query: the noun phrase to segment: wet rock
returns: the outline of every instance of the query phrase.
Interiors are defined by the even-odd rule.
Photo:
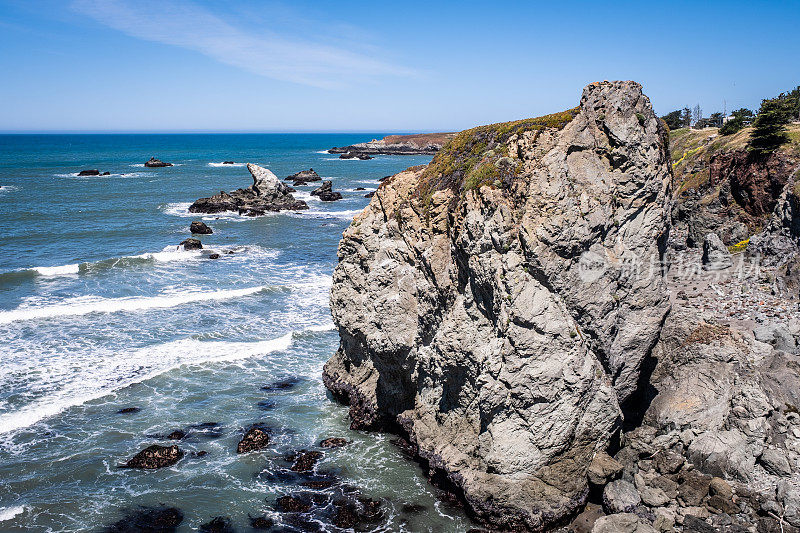
[[[338,157],[341,159],[352,159],[367,160],[374,158],[366,154],[354,152],[345,152]]]
[[[191,222],[190,229],[191,233],[196,234],[212,234],[213,230],[207,225],[202,221],[196,220]]]
[[[234,533],[235,531],[230,518],[228,517],[217,516],[207,523],[203,524],[199,526],[199,531],[206,533]]]
[[[334,481],[326,480],[316,480],[312,481],[303,482],[301,485],[307,488],[318,490],[323,490],[332,487],[335,483]]]
[[[326,179],[320,187],[311,192],[311,195],[318,196],[321,201],[326,201],[326,202],[339,200],[342,199],[342,194],[338,192],[332,191],[332,181]]]
[[[142,409],[138,407],[125,407],[127,408],[122,408],[117,411],[118,414],[130,414],[139,412]]]
[[[202,249],[203,247],[201,241],[193,238],[190,238],[185,240],[180,243],[184,250],[189,250]]]
[[[630,482],[623,480],[617,480],[610,483],[604,488],[602,497],[604,510],[609,514],[618,513],[629,513],[634,511],[641,502],[641,498],[635,486]]]
[[[223,164],[226,165],[232,165],[236,163],[233,161],[223,161]]]
[[[405,514],[413,515],[420,514],[428,510],[426,506],[419,504],[403,504],[401,507],[401,512]]]
[[[703,243],[702,268],[705,270],[723,270],[729,267],[733,264],[730,252],[716,233],[710,233],[705,236]]]
[[[101,176],[109,176],[110,174],[109,170],[101,173]]]
[[[203,457],[207,455],[208,453],[208,452],[204,450],[200,450],[192,453],[196,457]]]
[[[365,198],[371,198],[375,195],[376,191],[372,191],[364,195]]]
[[[298,377],[287,377],[289,378],[282,379],[261,387],[261,390],[269,392],[283,391],[292,389],[304,380]]]
[[[124,468],[156,469],[173,465],[183,457],[184,453],[175,445],[169,446],[151,445],[138,453],[123,465]]]
[[[250,523],[252,528],[258,530],[267,530],[272,528],[276,523],[270,518],[264,515],[264,516],[255,517],[249,516]]]
[[[296,496],[287,495],[278,498],[276,501],[276,507],[279,512],[296,512],[301,513],[309,511],[311,508],[311,502]]]
[[[174,165],[171,163],[167,163],[155,158],[156,157],[151,157],[150,161],[145,162],[144,166],[150,168],[169,167]]]
[[[324,439],[320,443],[321,448],[337,448],[346,446],[349,442],[343,438],[332,437]]]
[[[245,434],[237,446],[237,453],[241,454],[262,449],[268,445],[270,441],[268,433],[262,427],[251,427]]]
[[[286,210],[301,210],[309,208],[306,203],[295,199],[291,194],[287,185],[282,183],[270,170],[248,162],[247,167],[253,179],[253,184],[245,189],[238,189],[229,193],[222,191],[217,195],[206,198],[200,198],[189,207],[189,212],[196,213],[217,213],[227,211],[233,211],[246,216],[258,216],[271,212]]]
[[[341,499],[334,502],[335,513],[333,522],[335,526],[344,529],[354,529],[364,524],[373,523],[381,518],[382,513],[380,500],[375,500],[365,497],[361,497],[354,501]]]
[[[291,175],[286,178],[286,180],[292,180],[294,181],[293,185],[296,186],[300,185],[304,185],[310,182],[320,181],[322,179],[317,172],[312,169],[301,171]]]
[[[617,478],[623,470],[623,465],[604,452],[598,452],[592,460],[587,471],[589,482],[595,485],[604,485],[610,481]]]
[[[180,509],[173,507],[140,507],[139,509],[126,512],[124,517],[104,530],[109,533],[163,533],[174,532],[182,522],[184,517],[183,513]]]
[[[621,513],[600,517],[595,523],[591,533],[655,533],[656,530],[651,526],[643,521],[637,515],[630,513]]]
[[[212,260],[218,259],[220,258],[220,254],[218,253],[213,253],[209,255],[208,258]]]
[[[100,175],[100,171],[96,169],[92,169],[90,170],[83,170],[78,173],[79,178],[80,177],[85,176],[98,176]]]
[[[357,187],[353,190],[358,191],[363,191],[367,189],[364,187]]]
[[[166,438],[170,440],[180,440],[184,438],[185,438],[186,434],[184,431],[180,430],[176,430],[168,434]]]
[[[301,450],[295,455],[289,457],[293,462],[291,470],[295,472],[308,472],[312,471],[315,464],[322,458],[323,454],[318,451],[313,451]]]

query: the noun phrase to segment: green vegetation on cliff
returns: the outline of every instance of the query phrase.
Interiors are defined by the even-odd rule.
[[[432,194],[439,190],[450,189],[458,193],[479,188],[484,185],[501,185],[519,172],[519,160],[508,157],[508,141],[512,136],[531,131],[538,132],[548,128],[561,129],[573,119],[578,111],[578,107],[562,112],[528,119],[482,126],[463,131],[448,141],[437,154],[421,176],[419,192],[423,199],[429,200]]]

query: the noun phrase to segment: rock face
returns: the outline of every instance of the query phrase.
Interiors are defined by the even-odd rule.
[[[311,192],[311,195],[318,196],[321,201],[334,201],[342,199],[341,193],[332,191],[332,181],[326,180],[320,187]]]
[[[704,237],[703,246],[702,265],[705,270],[721,270],[732,266],[732,259],[729,251],[717,234],[710,233]]]
[[[248,163],[247,167],[253,177],[253,185],[245,189],[239,189],[229,193],[222,191],[217,195],[207,198],[198,199],[190,206],[189,211],[193,213],[215,213],[227,211],[232,211],[248,216],[256,216],[271,212],[285,210],[301,210],[309,208],[306,203],[295,199],[290,193],[288,186],[283,183],[269,170],[254,164]]]
[[[800,180],[797,176],[790,179],[786,184],[764,229],[752,238],[746,253],[751,256],[758,256],[769,264],[785,264],[791,261],[800,252]]]
[[[151,159],[144,163],[145,167],[152,168],[169,167],[174,165],[171,163],[167,163],[155,158],[156,157],[151,157]]]
[[[668,232],[671,177],[665,129],[635,82],[601,82],[585,87],[579,108],[566,113],[461,132],[454,143],[468,149],[443,148],[428,168],[415,167],[384,181],[367,208],[355,218],[340,242],[331,297],[332,314],[340,332],[340,348],[324,367],[324,384],[349,406],[353,429],[389,429],[407,436],[419,458],[463,498],[475,517],[498,528],[540,530],[580,510],[588,495],[587,471],[596,452],[604,451],[626,412],[641,392],[644,365],[656,343],[669,305],[660,265]],[[478,146],[480,162],[471,169],[461,170],[466,151]]]
[[[298,172],[287,177],[286,180],[292,180],[294,186],[304,185],[310,182],[321,181],[321,178],[318,173],[311,168],[311,169]]]

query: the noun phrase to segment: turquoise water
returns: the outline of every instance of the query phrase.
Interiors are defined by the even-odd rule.
[[[323,150],[366,140],[383,134],[255,135],[0,135],[0,462],[0,531],[99,531],[140,506],[172,505],[185,513],[179,531],[192,531],[215,515],[229,516],[237,530],[249,531],[249,516],[269,516],[277,521],[276,531],[337,530],[330,523],[330,498],[322,497],[300,525],[292,525],[273,509],[276,497],[305,491],[287,471],[286,455],[301,449],[314,449],[323,437],[344,437],[354,442],[343,448],[325,451],[316,473],[334,477],[336,484],[321,494],[338,495],[342,486],[354,486],[361,495],[382,500],[382,516],[367,529],[378,531],[463,531],[470,527],[462,512],[440,503],[418,467],[400,454],[386,435],[350,432],[345,408],[330,401],[320,381],[321,368],[339,342],[328,311],[330,278],[341,233],[368,201],[357,187],[376,188],[379,178],[430,158],[386,156],[367,161],[341,160]],[[186,210],[194,199],[251,184],[245,161],[267,166],[280,177],[312,167],[344,194],[344,200],[324,204],[308,194],[315,186],[300,187],[297,196],[309,202],[310,210],[248,219],[234,214],[191,216]],[[117,466],[150,444],[172,444],[162,437],[178,428],[188,435],[177,443],[186,455],[175,466],[153,471],[122,470]],[[238,456],[234,450],[245,429],[258,422],[269,427],[273,442],[262,452]],[[182,251],[176,245],[189,236],[189,222],[201,217],[215,232],[202,238],[203,251]],[[142,164],[152,156],[174,163],[174,167],[147,170]],[[266,384],[290,378],[295,386],[281,390],[262,390]],[[77,171],[93,168],[110,172],[111,176],[78,178]],[[220,166],[225,159],[238,162],[237,166]],[[221,259],[209,260],[211,252],[221,252]],[[130,406],[138,412],[118,414]]]

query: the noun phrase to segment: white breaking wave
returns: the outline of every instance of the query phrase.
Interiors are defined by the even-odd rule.
[[[0,434],[15,431],[32,425],[42,420],[56,415],[68,409],[105,396],[128,386],[139,383],[179,367],[229,362],[286,350],[290,347],[294,336],[308,332],[330,331],[334,327],[332,323],[310,326],[271,340],[246,342],[208,341],[187,338],[101,357],[93,352],[79,373],[73,370],[79,362],[73,357],[66,357],[46,363],[60,365],[66,368],[47,368],[42,374],[58,381],[45,389],[51,391],[43,398],[15,412],[0,414]]]
[[[246,163],[236,163],[228,164],[221,162],[210,162],[209,161],[208,166],[213,167],[244,167]]]
[[[45,276],[55,276],[74,275],[79,273],[80,267],[79,262],[74,264],[46,267],[34,267],[31,269],[40,275]]]
[[[309,209],[304,211],[292,212],[293,215],[302,217],[309,216],[319,218],[332,218],[344,220],[352,220],[355,216],[363,211],[362,209],[337,211],[329,211]]]
[[[17,321],[83,315],[94,313],[112,313],[126,311],[136,311],[174,307],[190,303],[235,298],[255,294],[264,290],[266,286],[258,286],[249,288],[206,292],[187,292],[145,297],[104,298],[91,296],[71,298],[59,304],[30,307],[19,307],[13,310],[0,312],[0,324],[6,324]]]
[[[14,507],[0,508],[0,522],[7,521],[12,519],[18,515],[23,513],[25,510],[25,506],[12,506]]]

